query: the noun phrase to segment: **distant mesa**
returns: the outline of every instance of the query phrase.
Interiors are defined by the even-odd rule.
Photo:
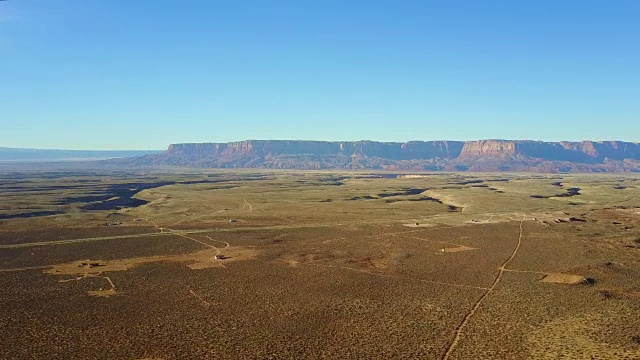
[[[170,166],[210,168],[324,169],[361,169],[395,171],[477,171],[482,172],[505,171],[520,171],[553,173],[576,172],[640,172],[640,143],[616,141],[551,142],[523,140],[435,141],[413,141],[404,143],[367,141],[344,142],[279,140],[248,140],[228,143],[201,143],[173,144],[163,153],[128,158],[105,160],[105,164],[121,166]]]

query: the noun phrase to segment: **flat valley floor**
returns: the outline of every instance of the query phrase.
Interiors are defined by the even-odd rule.
[[[636,175],[572,175],[446,173],[405,176],[390,173],[187,170],[111,171],[2,171],[0,181],[0,359],[561,359],[640,359],[640,177]]]

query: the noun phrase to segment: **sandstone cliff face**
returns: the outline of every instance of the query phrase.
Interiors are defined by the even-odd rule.
[[[258,157],[288,155],[334,155],[370,157],[377,157],[394,160],[440,158],[454,158],[458,156],[463,146],[463,142],[451,141],[435,141],[425,142],[417,141],[405,143],[379,142],[369,141],[347,142],[301,141],[271,140],[252,140],[228,143],[209,143],[171,144],[165,154],[175,156],[200,157],[204,156],[213,157]]]
[[[611,141],[595,142],[591,141],[575,142],[550,142],[522,140],[518,141],[496,140],[482,140],[478,141],[466,142],[460,157],[501,156],[507,156],[522,155],[528,157],[549,160],[588,163],[600,163],[606,159],[619,160],[640,158],[640,144],[617,141]]]
[[[593,158],[602,160],[606,158],[617,160],[630,159],[638,159],[640,156],[640,144],[618,141],[603,141],[601,142],[587,141],[581,142],[561,142],[560,144],[567,150],[580,152]]]
[[[516,145],[514,141],[496,140],[482,140],[476,141],[465,142],[464,146],[459,157],[482,156],[491,156],[514,155],[516,154]]]
[[[360,169],[450,171],[526,171],[549,172],[640,172],[640,144],[617,141],[550,142],[519,140],[484,140],[464,142],[456,141],[415,141],[404,143],[365,141],[349,142],[249,140],[229,143],[211,143],[173,144],[162,154],[108,161],[113,164],[140,166],[167,165],[193,167],[233,168],[336,169]]]

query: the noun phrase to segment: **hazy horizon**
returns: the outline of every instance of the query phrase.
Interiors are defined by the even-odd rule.
[[[169,144],[161,148],[151,149],[120,148],[116,149],[86,148],[36,148],[14,147],[0,146],[0,150],[38,151],[83,152],[161,152],[166,150],[170,145],[177,144],[193,144],[216,143],[231,143],[247,141],[274,141],[329,142],[367,142],[367,141],[385,143],[431,142],[436,141],[468,142],[492,140],[499,141],[523,141],[546,142],[558,142],[562,141],[571,142],[581,142],[585,141],[600,142],[607,142],[618,141],[636,143],[640,143],[637,141],[628,141],[616,139],[594,139],[566,140],[552,141],[541,139],[511,139],[488,138],[484,139],[471,139],[467,140],[447,139],[443,139],[423,140],[419,139],[403,141],[382,141],[365,139],[351,140],[327,140],[305,139],[247,139],[224,142],[207,141],[203,142],[177,142]]]

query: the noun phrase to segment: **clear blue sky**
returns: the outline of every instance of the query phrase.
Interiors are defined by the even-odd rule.
[[[536,0],[349,1],[79,0],[10,0],[0,2],[0,146],[44,148],[107,149],[163,149],[172,142],[223,142],[248,139],[370,140],[389,141],[496,138],[550,140],[616,139],[640,142],[640,1]]]

